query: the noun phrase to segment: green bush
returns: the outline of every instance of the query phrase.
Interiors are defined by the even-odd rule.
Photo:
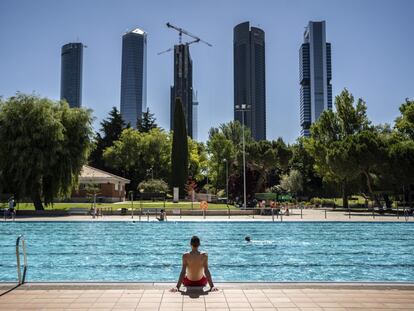
[[[310,203],[315,205],[315,207],[319,207],[321,205],[322,201],[321,199],[316,197],[317,198],[311,198]]]
[[[149,179],[151,180],[146,180],[139,183],[138,187],[138,191],[141,193],[167,193],[169,189],[168,184],[164,181],[161,179]]]
[[[334,200],[332,199],[321,199],[321,202],[322,206],[328,207],[332,207],[336,204],[334,204]]]

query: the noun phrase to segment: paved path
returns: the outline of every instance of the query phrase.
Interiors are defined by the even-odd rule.
[[[277,286],[235,285],[221,284],[221,291],[208,293],[194,292],[190,294],[174,293],[169,292],[168,285],[156,286],[148,285],[134,288],[134,286],[120,285],[112,287],[108,286],[89,285],[85,288],[70,286],[63,287],[48,285],[47,289],[35,286],[33,287],[23,286],[0,297],[0,310],[126,310],[164,310],[173,311],[177,310],[188,311],[210,310],[247,311],[263,311],[280,310],[289,311],[298,310],[303,311],[332,310],[336,311],[347,310],[357,311],[368,310],[414,310],[414,287],[372,287],[350,286],[344,287],[333,285],[326,285],[322,287],[307,285],[297,286],[281,285]]]
[[[387,221],[414,222],[413,215],[406,219],[404,216],[400,215],[399,217],[395,216],[385,215],[386,216],[375,214],[374,216],[368,212],[364,213],[358,213],[352,212],[350,216],[347,212],[332,211],[328,211],[317,209],[302,209],[302,217],[300,209],[290,209],[291,215],[281,217],[275,215],[273,219],[272,216],[248,215],[244,216],[236,215],[230,216],[230,219],[227,215],[219,216],[211,216],[207,215],[204,219],[203,215],[197,216],[168,216],[168,221],[252,221],[323,221],[373,221],[378,222]],[[138,215],[134,215],[134,219],[130,215],[118,216],[105,216],[94,219],[90,216],[76,215],[78,216],[36,217],[18,217],[16,221],[84,221],[93,221],[138,221],[140,219]],[[150,214],[149,221],[156,221],[155,216]],[[140,221],[147,221],[147,216],[142,216]]]

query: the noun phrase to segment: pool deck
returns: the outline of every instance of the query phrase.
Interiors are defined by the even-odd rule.
[[[124,310],[193,311],[204,310],[251,311],[280,310],[289,311],[298,310],[302,311],[333,310],[337,311],[348,310],[352,311],[373,310],[414,310],[414,283],[245,283],[220,283],[216,284],[220,290],[216,292],[193,291],[188,293],[172,293],[168,290],[175,284],[161,283],[28,283],[14,289],[15,284],[0,283],[0,310]],[[303,210],[302,219],[299,210],[291,210],[292,214],[281,218],[275,216],[274,221],[302,221],[306,222],[323,221],[403,222],[414,222],[413,217],[408,218],[392,216],[366,215],[352,213],[350,218],[348,213],[327,211],[326,219],[324,210]],[[139,221],[139,216],[105,216],[94,219],[90,216],[63,216],[61,217],[31,217],[17,218],[16,221]],[[272,221],[272,216],[230,216],[207,216],[204,220],[203,216],[169,216],[168,221],[250,221],[267,222]],[[149,221],[155,221],[154,216],[150,216]],[[142,216],[141,221],[146,222],[147,218]]]
[[[289,311],[298,310],[302,311],[333,310],[337,311],[348,310],[352,311],[373,310],[414,310],[414,284],[400,284],[352,283],[227,283],[217,284],[219,292],[204,292],[200,290],[187,293],[172,293],[168,291],[174,284],[160,283],[149,283],[145,284],[129,283],[107,284],[97,283],[93,284],[29,283],[5,293],[12,285],[0,284],[0,298],[0,310],[120,310],[197,311],[201,310],[256,311],[268,311],[272,310]]]
[[[168,216],[168,221],[273,221],[277,222],[286,221],[340,221],[387,222],[414,222],[414,217],[412,216],[406,218],[400,214],[399,218],[395,215],[381,215],[377,214],[373,215],[369,213],[356,213],[352,211],[350,215],[346,212],[334,211],[328,210],[325,215],[325,210],[307,209],[302,209],[302,216],[300,209],[290,209],[290,216],[285,216],[255,215],[231,215],[229,218],[227,215],[217,216],[212,216],[208,215],[204,218],[202,215],[198,216]],[[90,216],[84,215],[73,215],[71,216],[62,216],[44,217],[40,216],[28,217],[17,217],[15,221],[101,221],[140,221],[157,221],[154,215],[140,217],[136,214],[132,219],[131,215],[118,216],[116,215],[105,215],[94,219]],[[11,219],[6,220],[11,222]]]

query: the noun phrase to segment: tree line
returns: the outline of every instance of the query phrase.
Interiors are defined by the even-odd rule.
[[[75,185],[82,165],[87,163],[94,167],[108,171],[131,180],[127,191],[166,191],[179,186],[181,197],[187,196],[192,190],[213,193],[237,202],[243,195],[243,157],[242,142],[243,130],[245,136],[247,200],[253,200],[256,193],[270,192],[294,194],[297,198],[308,199],[315,197],[333,197],[342,196],[344,208],[348,206],[348,197],[353,194],[359,194],[381,206],[382,201],[390,208],[391,199],[403,196],[409,201],[411,187],[414,183],[414,102],[407,99],[400,107],[400,114],[392,124],[372,124],[367,115],[367,104],[361,99],[355,100],[350,92],[345,89],[335,98],[335,110],[325,110],[312,126],[310,137],[302,137],[292,144],[286,144],[281,137],[272,141],[254,141],[248,128],[244,128],[235,120],[210,129],[206,143],[196,142],[187,136],[184,112],[180,100],[176,102],[174,116],[174,131],[168,132],[159,127],[153,114],[148,109],[137,122],[136,127],[125,123],[116,107],[112,108],[107,118],[101,122],[99,132],[92,132],[92,111],[80,108],[69,108],[66,103],[19,93],[9,99],[0,101],[0,192],[12,193],[21,198],[31,198],[37,209],[42,209],[42,202],[49,205],[56,198],[68,196]]]

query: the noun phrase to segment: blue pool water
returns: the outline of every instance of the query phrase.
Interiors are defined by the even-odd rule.
[[[190,237],[195,234],[200,236],[203,250],[208,251],[211,272],[215,281],[414,281],[414,225],[409,223],[371,223],[295,222],[275,223],[231,222],[169,222],[165,223],[147,222],[8,222],[0,224],[0,281],[16,281],[15,239],[20,234],[24,234],[27,242],[28,260],[28,270],[27,281],[176,281],[181,267],[181,254],[187,250]],[[243,240],[246,235],[251,236],[252,242],[248,243]]]

